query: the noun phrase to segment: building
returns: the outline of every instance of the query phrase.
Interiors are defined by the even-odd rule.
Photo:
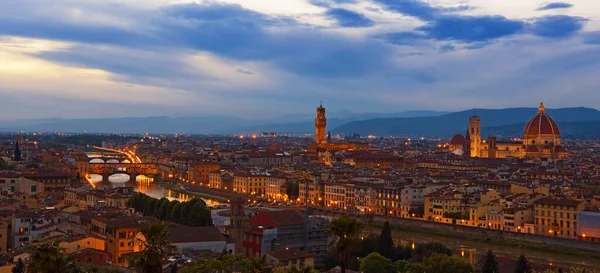
[[[585,208],[585,202],[581,200],[565,199],[560,199],[548,197],[546,198],[539,199],[534,202],[535,214],[535,234],[548,234],[552,236],[571,238],[576,238],[578,234],[577,231],[577,213]]]
[[[600,241],[600,210],[597,209],[593,210],[585,210],[577,212],[577,233],[581,239],[596,241]]]
[[[265,211],[251,218],[249,223],[249,227],[244,231],[243,248],[243,255],[250,257],[260,257],[272,251],[293,250],[300,251],[304,251],[315,255],[314,267],[320,267],[324,265],[324,260],[327,254],[328,249],[327,238],[325,235],[325,231],[327,223],[326,219],[310,217],[308,225],[308,241],[306,237],[305,218],[299,211],[293,210],[282,210],[280,211]]]
[[[287,200],[288,198],[285,189],[285,185],[287,180],[284,176],[276,175],[270,175],[265,177],[265,195],[269,198],[277,200]]]
[[[115,264],[121,265],[125,264],[125,257],[122,255],[141,251],[141,246],[134,244],[134,239],[138,235],[140,227],[147,223],[156,222],[155,218],[128,216],[122,216],[115,218],[105,218],[101,220],[106,226],[106,251],[109,253],[110,257]]]
[[[272,267],[283,267],[288,269],[293,267],[297,268],[301,268],[303,265],[306,266],[314,267],[314,259],[315,255],[307,252],[290,249],[286,250],[272,251],[266,254],[266,260],[268,265]]]
[[[222,170],[217,170],[209,173],[209,187],[212,188],[224,190],[233,191],[234,187],[234,177],[226,171]]]
[[[255,195],[264,195],[265,191],[265,180],[266,176],[265,175],[249,173],[250,172],[237,172],[234,176],[234,186],[232,191],[242,193],[249,193]]]
[[[187,251],[209,251],[217,253],[221,253],[224,251],[234,255],[235,247],[234,243],[228,242],[224,235],[220,231],[217,227],[212,226],[200,227],[192,227],[180,225],[178,226],[171,227],[170,231],[172,243],[180,252],[184,253]]]
[[[188,180],[196,183],[205,184],[209,184],[209,175],[211,172],[220,170],[221,167],[219,163],[215,162],[207,161],[198,161],[196,162],[190,163],[188,170],[189,175]]]
[[[562,144],[560,131],[555,121],[548,115],[542,102],[541,101],[538,109],[538,113],[530,119],[524,129],[522,141],[499,141],[494,137],[489,137],[486,139],[482,139],[481,134],[481,118],[477,116],[473,116],[469,118],[467,133],[464,143],[468,145],[469,156],[473,157],[486,158],[493,159],[511,157],[538,159],[542,158],[559,159],[567,158],[568,153]],[[458,147],[459,134],[452,139],[457,139],[456,145],[450,145],[452,149]]]
[[[330,135],[326,137],[325,133],[326,129],[327,122],[326,115],[326,110],[322,104],[317,108],[317,115],[315,119],[315,129],[316,127],[315,143],[309,143],[307,149],[308,153],[311,158],[318,159],[320,153],[327,151],[339,151],[343,150],[354,151],[364,151],[368,150],[368,143],[354,142],[332,142]]]

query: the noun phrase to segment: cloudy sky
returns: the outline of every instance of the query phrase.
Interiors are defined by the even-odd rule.
[[[243,117],[262,117],[294,113],[313,112],[321,99],[330,110],[348,109],[357,112],[398,112],[408,110],[459,110],[473,108],[536,107],[540,99],[550,108],[573,106],[599,107],[600,98],[600,0],[557,2],[530,0],[224,0],[198,1],[140,0],[2,0],[0,4],[0,119],[58,117],[103,117],[216,114]]]

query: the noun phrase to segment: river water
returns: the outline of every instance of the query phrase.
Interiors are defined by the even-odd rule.
[[[418,233],[407,231],[392,230],[392,237],[397,245],[416,247],[415,244],[431,242],[439,242],[452,249],[455,256],[459,257],[472,264],[477,265],[481,256],[490,249],[500,256],[512,259],[517,259],[519,255],[523,254],[533,263],[554,268],[558,267],[567,268],[575,265],[592,268],[600,268],[600,259],[595,259],[571,255],[525,249],[512,245],[500,245],[492,243],[483,242],[469,241],[422,233]],[[364,231],[367,234],[380,234],[380,229],[369,227]]]
[[[102,176],[100,175],[90,174],[90,180],[98,187],[134,187],[137,192],[143,193],[158,199],[165,197],[170,200],[177,200],[181,202],[189,201],[193,196],[176,192],[162,187],[154,182],[153,178],[141,175],[132,180],[128,174],[115,174],[110,176],[108,181],[102,181]]]

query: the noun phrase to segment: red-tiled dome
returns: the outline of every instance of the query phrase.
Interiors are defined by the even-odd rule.
[[[533,139],[540,135],[555,135],[556,137],[560,137],[560,131],[557,125],[550,117],[545,111],[543,103],[540,103],[539,110],[537,114],[529,121],[525,127],[524,134],[524,138]]]
[[[452,137],[449,144],[451,145],[455,145],[456,146],[460,145],[464,146],[466,142],[464,136],[460,134],[456,134],[456,135]]]

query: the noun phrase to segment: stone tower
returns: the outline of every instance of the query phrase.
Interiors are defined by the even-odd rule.
[[[470,142],[469,144],[470,150],[470,156],[473,157],[480,157],[481,145],[481,141],[480,124],[481,120],[479,116],[473,116],[469,118],[469,123],[468,134]]]
[[[325,133],[327,120],[326,118],[325,109],[322,105],[322,102],[321,104],[317,109],[317,117],[315,118],[316,136],[316,143],[319,144],[325,144],[326,142],[326,135]]]
[[[243,254],[243,239],[244,215],[244,206],[246,199],[242,197],[236,197],[230,200],[230,236],[233,240],[235,244],[235,254]]]

